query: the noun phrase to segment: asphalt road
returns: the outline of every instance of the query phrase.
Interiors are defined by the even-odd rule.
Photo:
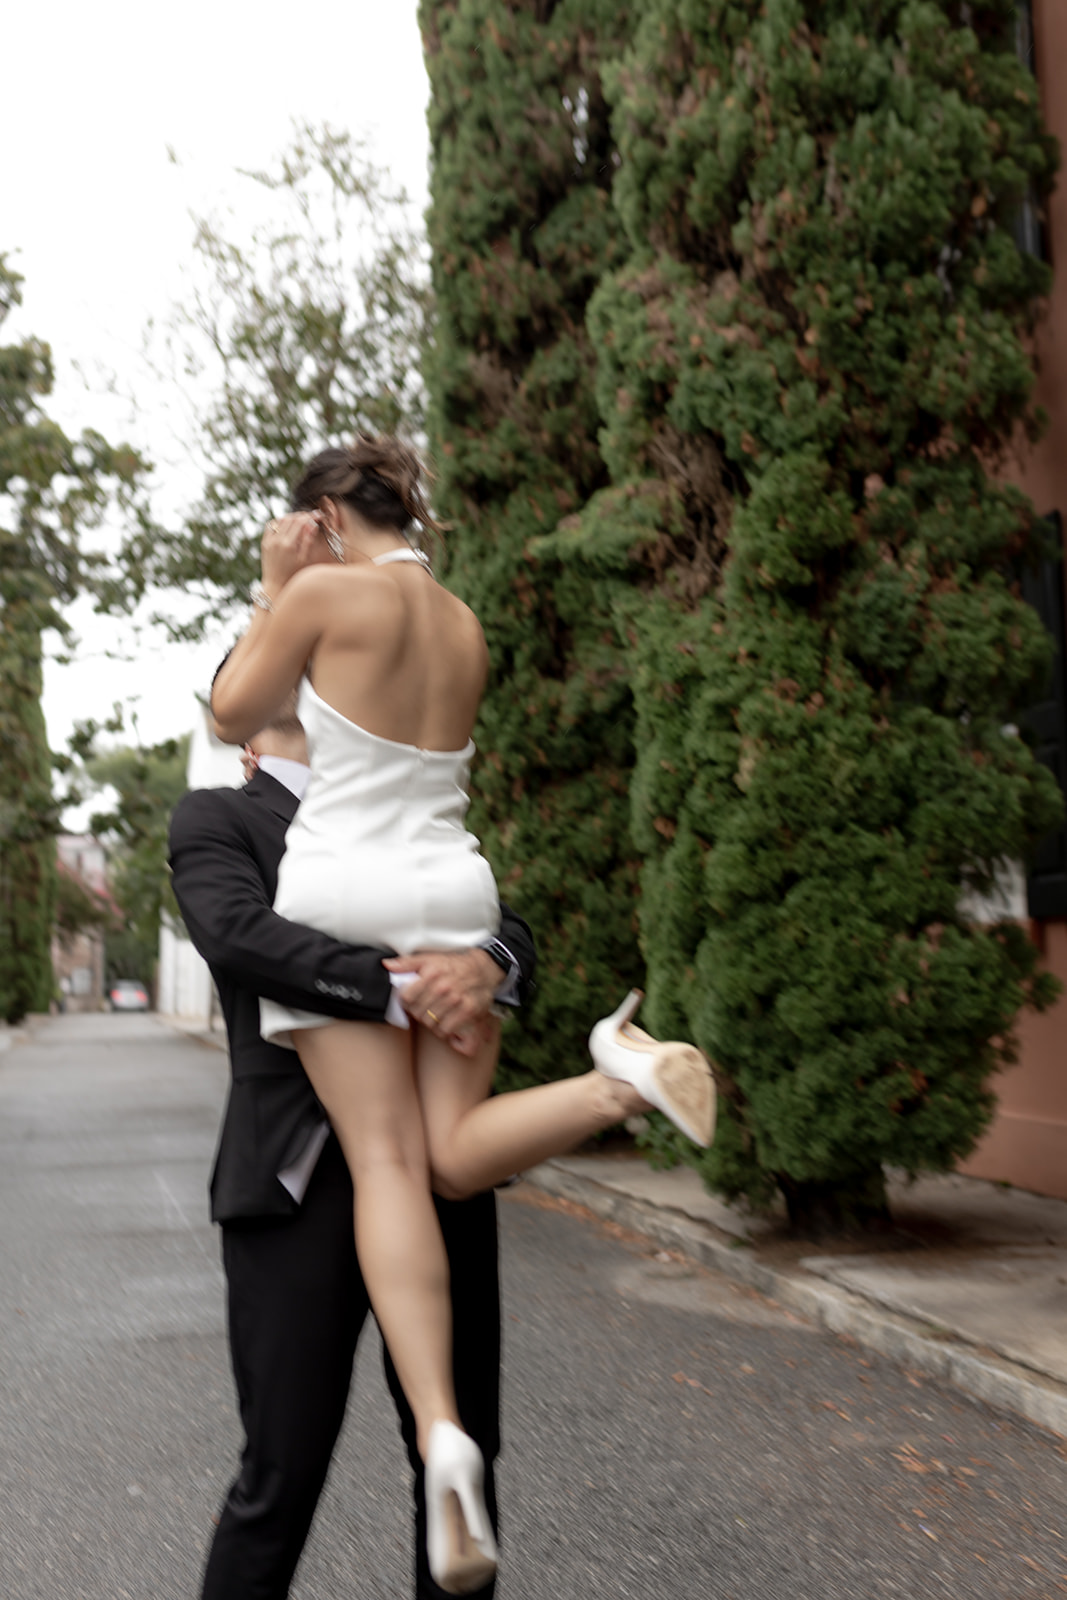
[[[506,1298],[505,1451],[500,1470],[505,1525],[500,1599],[877,1600],[887,1597],[1018,1600],[1067,1594],[1064,1443],[815,1331],[754,1294],[521,1187],[502,1196]],[[224,1338],[217,1244],[207,1220],[205,1185],[225,1083],[225,1058],[141,1016],[57,1018],[0,1056],[0,1591],[3,1600],[194,1600],[204,1548],[239,1447]],[[292,1600],[386,1600],[410,1594],[406,1475],[372,1329],[366,1338],[346,1431]]]

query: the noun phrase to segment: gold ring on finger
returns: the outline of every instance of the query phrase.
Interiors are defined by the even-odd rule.
[[[436,1014],[431,1010],[427,1010],[426,1015],[428,1019],[433,1022],[437,1022],[438,1019]]]

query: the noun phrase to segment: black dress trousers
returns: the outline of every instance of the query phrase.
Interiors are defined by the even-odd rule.
[[[226,1499],[206,1566],[202,1600],[285,1600],[312,1521],[344,1415],[357,1340],[370,1307],[354,1248],[351,1181],[335,1138],[328,1139],[299,1212],[288,1217],[234,1221],[223,1225],[223,1258],[227,1281],[231,1349],[240,1413],[246,1435],[241,1470]],[[496,1526],[493,1462],[499,1448],[499,1293],[495,1200],[491,1192],[463,1202],[436,1201],[452,1272],[454,1374],[461,1419],[486,1459],[486,1501]],[[416,1477],[416,1600],[442,1600],[443,1593],[428,1575],[425,1552],[425,1509],[422,1468],[415,1447],[414,1421],[387,1354],[386,1376],[398,1410],[402,1434]],[[353,1573],[353,1593],[359,1593],[359,1573]],[[484,1600],[493,1594],[493,1585],[480,1592]]]

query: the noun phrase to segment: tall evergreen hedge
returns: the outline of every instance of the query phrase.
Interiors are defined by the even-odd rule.
[[[53,988],[50,946],[56,891],[55,835],[56,817],[51,794],[51,764],[40,700],[42,685],[42,630],[55,620],[48,580],[35,568],[23,534],[25,503],[33,495],[18,488],[27,478],[35,488],[48,440],[35,415],[36,397],[50,386],[51,373],[47,350],[32,340],[0,348],[0,549],[0,1021],[17,1022],[29,1011],[47,1009]],[[0,325],[20,301],[20,280],[0,254]]]
[[[65,626],[55,603],[91,589],[103,604],[120,600],[123,588],[102,553],[85,550],[81,537],[115,498],[130,508],[143,464],[127,447],[114,448],[92,431],[71,440],[44,412],[42,402],[52,389],[53,370],[50,347],[34,337],[0,347],[0,1021],[17,1022],[29,1011],[46,1009],[54,993],[50,948],[56,897],[55,835],[59,819],[51,784],[52,765],[40,701],[42,686],[42,633]],[[21,280],[0,252],[0,327],[19,302]]]
[[[27,563],[25,551],[16,540],[0,532],[0,927],[0,1021],[17,1022],[28,1012],[47,1010],[53,991],[51,940],[56,893],[56,815],[51,792],[51,763],[40,699],[42,684],[41,631],[51,618],[47,587]]]
[[[616,165],[599,71],[629,26],[627,9],[604,0],[423,0],[420,16],[431,84],[432,204],[430,219],[437,331],[429,365],[431,443],[439,477],[435,501],[453,525],[447,539],[447,581],[474,608],[487,630],[493,676],[475,735],[481,752],[471,821],[497,871],[503,893],[532,924],[540,947],[539,989],[523,1025],[505,1038],[505,1076],[548,1078],[587,1065],[583,1042],[591,1022],[639,972],[636,915],[636,858],[628,837],[628,777],[632,762],[632,711],[628,674],[592,580],[537,553],[537,543],[606,481],[597,443],[593,350],[585,324],[587,302],[605,270],[622,262],[621,235],[609,198]]]
[[[778,1185],[798,1220],[879,1209],[884,1164],[944,1170],[970,1148],[991,1114],[990,1073],[1010,1058],[1017,1009],[1050,997],[1023,927],[976,925],[961,908],[961,890],[989,891],[1000,861],[1021,856],[1058,814],[1054,786],[1010,724],[1047,662],[1047,639],[1018,592],[1017,572],[1039,540],[1031,505],[999,475],[1010,440],[1035,432],[1029,339],[1049,269],[1016,247],[1011,226],[1025,193],[1048,191],[1056,155],[1041,126],[1035,83],[1015,56],[1009,0],[647,0],[633,45],[607,79],[622,162],[614,196],[631,244],[628,262],[605,279],[589,310],[610,485],[552,547],[582,570],[616,569],[616,610],[637,704],[634,834],[645,859],[640,919],[654,1026],[669,1034],[687,1031],[718,1061],[726,1115],[702,1170],[716,1187],[761,1198]]]

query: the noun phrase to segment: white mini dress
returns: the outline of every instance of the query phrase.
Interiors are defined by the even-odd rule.
[[[466,949],[484,944],[499,932],[499,903],[492,869],[479,851],[479,840],[465,829],[473,741],[458,751],[427,750],[374,735],[342,715],[320,697],[306,678],[299,691],[298,712],[306,732],[312,777],[287,835],[273,908],[281,915],[353,944],[391,947],[399,953]],[[260,1000],[261,1036],[290,1048],[289,1030],[328,1025],[333,1018]],[[394,559],[419,559],[414,551],[398,551]]]

